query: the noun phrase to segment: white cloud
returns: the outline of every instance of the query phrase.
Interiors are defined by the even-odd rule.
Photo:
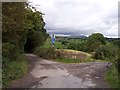
[[[44,19],[46,23],[46,28],[48,31],[49,32],[53,32],[63,34],[73,34],[78,33],[88,35],[95,32],[99,32],[105,35],[106,36],[117,36],[118,34],[118,24],[117,20],[118,8],[118,0],[81,0],[28,0],[31,1],[34,5],[38,4],[36,5],[40,5],[36,7],[43,12],[44,13],[45,13]]]

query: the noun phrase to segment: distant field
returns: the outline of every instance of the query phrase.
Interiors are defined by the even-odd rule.
[[[68,39],[62,38],[60,41],[56,40],[55,39],[55,43],[54,47],[57,49],[68,49],[68,44],[71,42],[77,43],[82,42],[84,42],[80,39]],[[52,47],[51,38],[48,38],[45,43],[43,47],[48,48],[48,47]],[[66,45],[62,44],[62,41],[67,41],[67,44]],[[57,38],[56,37],[56,39],[57,39]]]
[[[79,39],[73,39],[63,38],[59,40],[58,37],[56,41],[55,40],[55,44],[54,48],[57,56],[58,55],[57,59],[56,57],[55,57],[50,60],[52,60],[65,63],[74,63],[89,62],[105,62],[108,60],[104,60],[96,59],[98,60],[93,59],[91,54],[83,51],[82,50],[70,49],[69,46],[71,42],[74,43],[80,43],[85,42],[85,40]],[[51,38],[48,38],[45,43],[43,47],[47,49],[45,50],[47,50],[49,51],[46,51],[46,54],[43,54],[44,52],[42,54],[43,56],[47,56],[45,58],[50,56],[50,53],[48,55],[48,52],[50,52],[52,53],[52,52],[51,46],[52,48]],[[82,46],[83,45],[84,47],[84,43],[82,44],[78,44],[78,46]],[[67,44],[63,44],[63,41],[67,41]],[[55,56],[52,54],[51,54],[51,56]],[[72,45],[75,47],[77,46],[74,46],[75,44]],[[42,50],[39,51],[42,52]],[[49,49],[51,49],[50,51],[49,50]]]
[[[64,47],[65,46],[61,44],[63,43],[56,41],[55,42],[55,48],[58,49],[63,49]],[[45,43],[44,46],[44,47],[49,48],[47,47],[52,47],[52,45],[51,38],[48,38]]]

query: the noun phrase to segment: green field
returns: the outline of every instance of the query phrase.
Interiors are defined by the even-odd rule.
[[[48,48],[48,47],[52,47],[52,45],[51,38],[48,38],[45,43],[43,47]],[[55,47],[57,49],[63,49],[64,47],[65,46],[61,44],[63,43],[56,41],[55,42],[54,48]]]
[[[73,39],[63,38],[59,41],[60,40],[55,40],[55,45],[53,46],[57,49],[70,49],[68,47],[70,43],[75,43],[75,44],[84,42],[84,40],[78,39]],[[46,48],[52,47],[52,45],[51,38],[48,38],[45,43],[43,47]],[[66,44],[62,44],[62,42],[65,42],[63,41],[68,42]],[[56,37],[56,39],[57,39],[57,38]],[[73,50],[74,50],[74,49],[73,48]],[[77,49],[76,48],[76,50],[77,50]]]

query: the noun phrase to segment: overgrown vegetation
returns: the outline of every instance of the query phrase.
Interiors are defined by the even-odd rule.
[[[56,38],[55,47],[57,49],[69,49],[81,51],[88,52],[92,52],[96,49],[100,47],[102,45],[106,44],[106,41],[103,35],[99,33],[94,33],[87,38],[75,38],[63,37],[65,38],[58,37]],[[47,41],[44,46],[45,47],[51,47],[51,40],[49,37]]]
[[[48,60],[52,59],[59,58],[57,55],[57,53],[56,53],[54,48],[52,47],[47,48],[43,47],[40,47],[36,48],[36,49],[34,53],[40,57],[47,59],[50,59]]]
[[[106,78],[110,84],[114,87],[116,87],[116,84],[119,83],[117,76],[117,68],[119,71],[120,67],[120,55],[118,46],[120,46],[120,41],[119,39],[111,41],[105,39],[103,35],[99,33],[95,33],[84,39],[77,39],[63,38],[64,39],[58,38],[57,38],[54,49],[51,44],[50,37],[45,44],[44,46],[44,43],[46,40],[48,36],[44,27],[45,26],[45,22],[43,20],[42,16],[43,14],[25,3],[19,3],[15,2],[9,3],[5,2],[7,3],[3,3],[2,8],[3,17],[2,26],[3,30],[2,31],[3,36],[2,39],[3,39],[2,46],[3,62],[2,67],[3,71],[2,76],[3,74],[3,87],[4,87],[8,86],[10,81],[19,78],[27,72],[27,62],[25,57],[23,53],[26,52],[31,53],[35,52],[34,53],[43,58],[48,59],[52,59],[55,61],[63,62],[68,63],[75,63],[92,61],[99,60],[107,60],[113,63],[113,65],[108,73]],[[93,55],[92,58],[91,60],[91,56],[86,55],[85,53],[81,53],[77,54],[78,51],[83,51],[89,53]],[[65,50],[65,52],[60,50],[55,50],[57,49],[69,49],[78,50],[73,52],[72,52],[68,50]]]
[[[35,11],[32,10],[28,7],[26,10],[26,16],[25,21],[26,23],[25,24],[27,31],[28,29],[26,37],[26,42],[24,46],[25,53],[26,52],[32,52],[30,53],[34,52],[34,50],[38,47],[42,46],[46,40],[48,36],[48,34],[46,32],[45,27],[44,29],[45,23],[43,20],[42,16],[43,14],[41,12],[37,11],[34,9]]]
[[[88,62],[92,62],[95,60],[93,59],[92,59],[90,54],[83,52],[74,50],[64,49],[56,49],[53,47],[49,48],[42,47],[38,48],[37,48],[35,52],[35,54],[45,59],[51,60],[64,63],[73,63]]]
[[[120,50],[119,45],[120,47],[120,42],[119,38],[113,39],[105,38],[102,34],[98,33],[94,33],[92,34],[88,37],[83,39],[79,38],[80,39],[66,37],[62,38],[63,37],[57,37],[56,40],[55,44],[57,44],[59,43],[59,49],[69,49],[75,50],[82,51],[92,54],[92,59],[88,58],[89,59],[86,59],[87,62],[94,61],[92,62],[97,61],[105,61],[113,63],[111,68],[110,69],[107,73],[106,75],[106,79],[111,86],[112,87],[116,87],[118,82],[118,74],[120,75],[118,72],[120,72]],[[78,59],[71,58],[67,58],[72,56],[64,57],[60,57],[61,55],[59,52],[58,57],[59,58],[53,59],[55,61],[67,63],[78,63],[84,61],[85,63],[85,60]],[[44,47],[51,47],[51,42],[49,38],[48,41],[45,43]],[[58,49],[58,47],[55,45],[54,49]],[[62,53],[64,52],[62,51],[61,51]],[[66,55],[65,52],[64,55]]]
[[[117,47],[114,45],[110,43],[109,43],[105,45],[103,45],[100,47],[96,49],[95,49],[94,53],[95,52],[93,55],[93,58],[98,59],[104,60],[108,58],[111,59],[114,59],[112,58],[117,59],[118,59],[118,47]],[[113,60],[111,61],[115,62]]]
[[[109,70],[106,74],[105,78],[108,82],[110,86],[111,85],[112,88],[119,88],[120,90],[119,84],[120,86],[120,79],[119,81],[118,71],[116,67],[115,66],[114,64],[112,67],[111,66]]]
[[[44,30],[45,23],[43,20],[41,12],[37,11],[30,6],[26,3],[10,2],[5,2],[3,3],[2,4],[2,24],[3,22],[2,26],[3,30],[2,31],[2,61],[3,59],[2,67],[3,71],[2,73],[3,87],[5,87],[9,86],[10,82],[15,79],[17,79],[23,76],[27,71],[27,69],[28,65],[25,57],[23,53],[24,53],[24,49],[27,52],[34,52],[34,51],[37,47],[42,46],[47,38],[48,34],[47,35],[45,28]]]
[[[17,79],[21,77],[25,74],[27,73],[28,65],[28,64],[24,55],[20,55],[16,60],[10,61],[10,59],[6,57],[7,58],[3,58],[3,68],[4,66],[3,71],[3,75],[2,73],[3,82],[2,80],[3,87],[8,87],[9,86],[9,82],[12,80],[13,80]]]
[[[78,59],[74,59],[70,58],[72,59],[68,58],[59,58],[55,59],[51,59],[56,62],[69,63],[76,63],[89,62],[93,62],[95,60],[90,59],[82,60]]]
[[[22,53],[22,49],[24,45],[23,44],[25,40],[24,33],[24,27],[21,26],[24,26],[23,20],[25,13],[24,13],[25,11],[24,6],[25,8],[25,3],[3,3],[2,6],[2,13],[3,15],[2,24],[3,22],[2,27],[3,28],[2,35],[2,56],[3,54],[2,59],[3,60],[2,67],[3,71],[2,73],[3,87],[6,87],[8,85],[10,81],[15,79],[19,77],[25,73],[26,71],[27,64],[25,62],[25,58],[23,58]]]
[[[71,41],[68,46],[68,49],[78,50],[81,51],[85,51],[86,49],[86,40],[80,40],[78,41]]]
[[[106,41],[103,35],[99,33],[94,33],[88,37],[87,40],[86,48],[87,50],[85,51],[90,52],[92,52],[96,49],[100,47],[101,45],[105,45],[106,43]]]

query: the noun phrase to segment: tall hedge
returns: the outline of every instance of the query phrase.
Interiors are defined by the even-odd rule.
[[[2,56],[3,61],[2,65],[3,73],[2,71],[3,79],[3,87],[6,87],[12,79],[13,80],[19,78],[27,72],[27,61],[24,55],[24,50],[28,50],[29,49],[31,51],[40,46],[43,45],[48,35],[44,27],[45,26],[45,22],[43,21],[42,14],[41,12],[34,10],[34,13],[33,11],[26,3],[12,2],[6,2],[2,4],[2,52],[3,58]],[[28,48],[31,46],[33,46],[32,48]],[[30,40],[32,41],[29,41]]]

